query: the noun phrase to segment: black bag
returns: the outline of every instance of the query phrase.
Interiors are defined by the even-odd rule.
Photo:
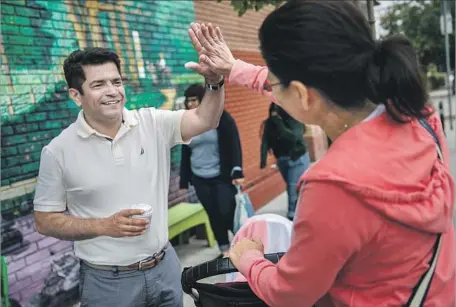
[[[220,258],[204,263],[197,266],[184,268],[181,279],[183,291],[191,296],[194,300],[197,307],[231,307],[235,306],[256,307],[265,307],[269,306],[256,296],[250,288],[247,282],[239,282],[219,283],[214,285],[203,283],[198,283],[197,281],[208,277],[235,272],[238,270],[234,267],[229,258]],[[265,258],[274,263],[277,263],[284,253],[276,253],[272,254],[266,254]]]

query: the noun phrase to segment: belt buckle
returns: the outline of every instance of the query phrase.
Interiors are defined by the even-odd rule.
[[[158,263],[159,262],[163,259],[165,254],[165,250],[162,250],[162,251],[154,253],[153,255],[145,259],[139,261],[138,264],[138,270],[142,270],[142,268],[143,264],[149,262],[153,260],[155,261],[153,267],[155,267]],[[162,256],[162,259],[159,259],[160,256]]]
[[[145,259],[144,259],[140,261],[139,260],[138,266],[138,270],[140,270],[141,272],[143,264],[148,262],[152,260],[153,259],[147,258]]]

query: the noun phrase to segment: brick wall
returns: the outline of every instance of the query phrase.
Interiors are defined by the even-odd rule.
[[[262,96],[247,89],[227,84],[226,109],[234,116],[240,132],[243,154],[243,161],[247,184],[247,190],[255,207],[258,208],[262,206],[285,190],[285,184],[277,169],[270,168],[275,161],[270,155],[268,161],[268,167],[262,170],[259,168],[260,158],[260,127],[262,122],[268,115],[269,101]],[[227,42],[235,57],[256,65],[265,65],[259,50],[258,30],[265,17],[273,10],[273,6],[266,7],[258,12],[249,11],[240,18],[231,6],[230,1],[224,1],[220,3],[213,1],[201,1],[195,1],[196,21],[204,23],[212,22],[220,27]],[[319,127],[310,127],[306,133],[305,138],[308,144],[311,157],[314,161],[323,155],[326,149],[326,137]]]

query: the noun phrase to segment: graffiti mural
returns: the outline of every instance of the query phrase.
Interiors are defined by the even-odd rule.
[[[2,226],[1,245],[2,255],[7,259],[10,297],[23,306],[71,306],[71,301],[77,301],[77,262],[72,254],[72,243],[40,235],[35,230],[32,214],[32,203],[41,150],[46,145],[66,127],[74,121],[79,110],[69,98],[62,68],[65,57],[75,50],[91,47],[105,47],[116,51],[121,59],[129,108],[154,107],[168,109],[178,109],[183,107],[183,91],[191,83],[203,81],[200,77],[184,68],[184,62],[195,60],[196,54],[187,36],[188,25],[194,20],[193,1],[131,1],[109,0],[68,0],[56,1],[34,0],[3,0],[1,7],[0,60],[1,159],[1,208]],[[181,149],[177,147],[172,150],[172,173],[170,185],[170,203],[178,202],[178,167]]]

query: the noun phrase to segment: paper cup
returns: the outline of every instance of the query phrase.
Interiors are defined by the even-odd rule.
[[[140,209],[144,211],[145,212],[141,215],[134,215],[130,217],[134,218],[140,218],[148,220],[150,222],[152,216],[153,210],[152,206],[145,204],[139,204],[131,206],[131,209]]]

